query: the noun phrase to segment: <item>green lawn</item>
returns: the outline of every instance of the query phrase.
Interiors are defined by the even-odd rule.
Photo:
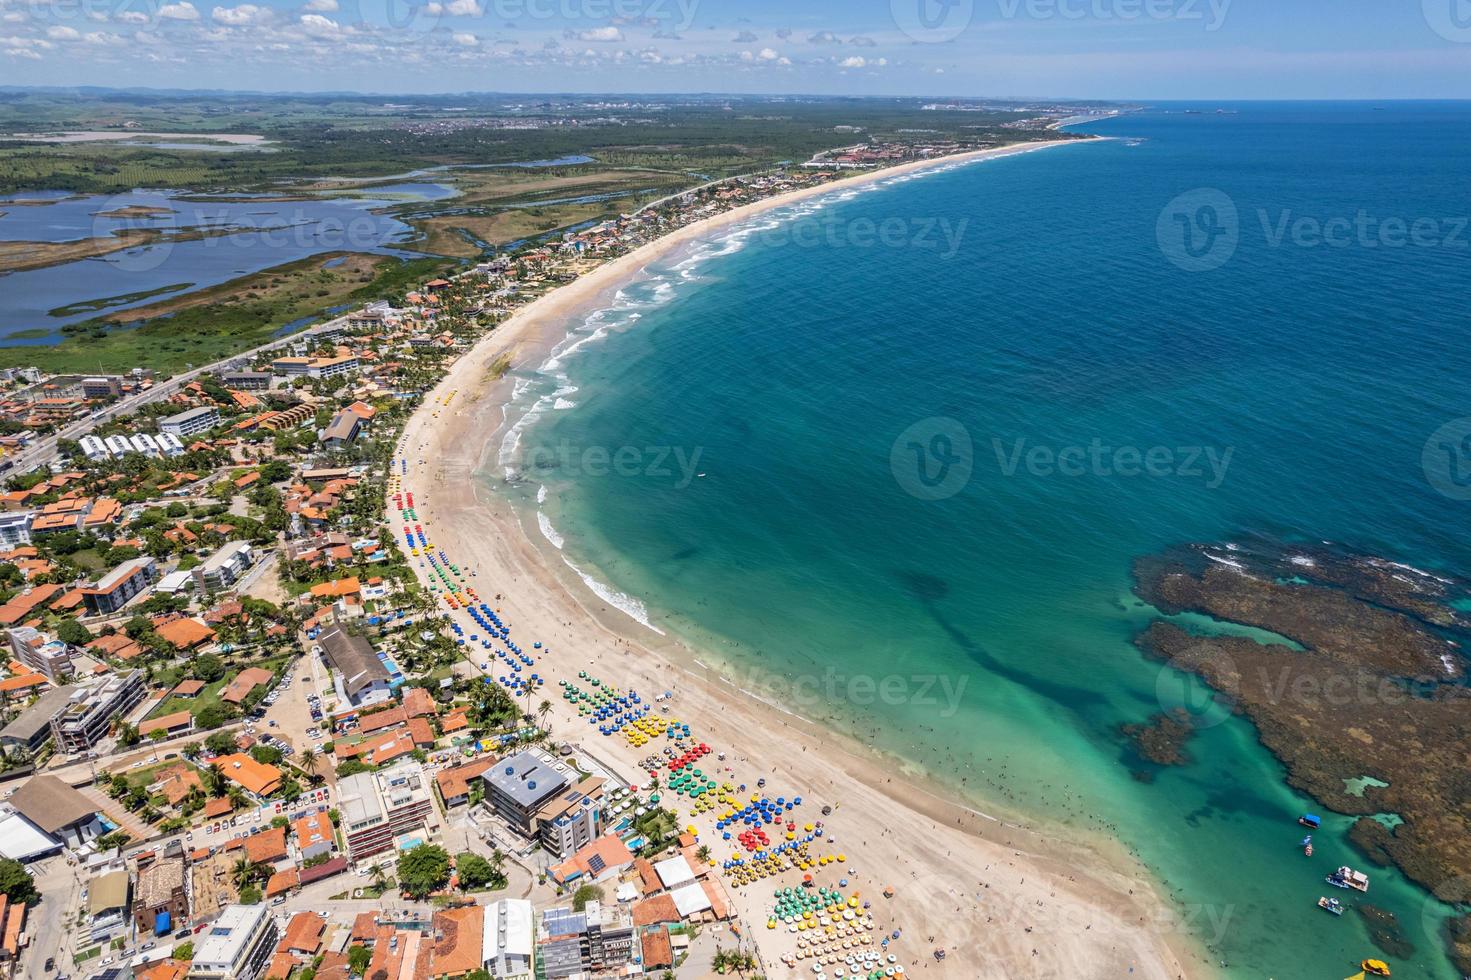
[[[227,672],[224,678],[208,685],[195,697],[187,697],[171,696],[165,699],[148,714],[147,720],[153,719],[177,712],[186,710],[195,715],[209,704],[219,704],[221,692],[237,672]]]

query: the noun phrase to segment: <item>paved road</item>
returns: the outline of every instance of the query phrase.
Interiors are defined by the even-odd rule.
[[[347,314],[249,350],[240,352],[157,383],[149,390],[124,398],[100,411],[94,416],[73,423],[33,443],[20,453],[9,459],[6,472],[25,473],[50,462],[56,455],[58,441],[64,439],[76,440],[89,433],[98,425],[135,411],[141,406],[165,399],[202,375],[219,370],[228,369],[231,364],[255,358],[261,354],[297,343],[303,338],[330,328],[346,321]]]

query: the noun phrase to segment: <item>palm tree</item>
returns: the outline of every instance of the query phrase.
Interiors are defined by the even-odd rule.
[[[262,866],[243,857],[236,860],[232,868],[232,879],[238,891],[246,888],[261,877]]]
[[[316,772],[316,764],[318,760],[318,754],[314,748],[308,747],[303,750],[299,759],[299,763],[302,770],[306,775],[310,783],[315,784],[322,781],[322,777]]]
[[[696,852],[696,857],[701,863],[710,864],[711,851],[708,845],[701,845]]]
[[[547,717],[552,710],[553,706],[552,702],[548,699],[543,699],[538,708],[538,713],[542,728],[550,732],[550,729],[546,722]]]

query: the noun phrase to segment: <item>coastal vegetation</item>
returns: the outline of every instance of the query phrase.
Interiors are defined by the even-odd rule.
[[[444,259],[428,258],[406,261],[387,256],[327,253],[279,266],[208,289],[63,327],[64,340],[52,346],[0,347],[0,366],[34,365],[48,372],[123,372],[141,365],[170,373],[208,363],[269,341],[285,326],[311,319],[336,306],[367,301],[401,291],[406,283],[417,282],[447,267]]]

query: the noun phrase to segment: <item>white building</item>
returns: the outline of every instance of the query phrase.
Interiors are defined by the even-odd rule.
[[[265,973],[280,935],[274,919],[264,904],[227,906],[207,929],[197,936],[194,957],[187,976],[190,980],[253,980]]]
[[[131,437],[131,442],[135,450],[140,453],[150,456],[157,456],[161,455],[161,450],[152,436],[145,433],[141,433]]]
[[[120,435],[114,435],[107,438],[104,442],[106,448],[114,455],[121,456],[136,451],[127,437]]]
[[[482,961],[485,969],[498,980],[529,980],[534,974],[533,908],[529,901],[517,899],[505,899],[490,903],[485,908]]]
[[[96,436],[89,434],[81,437],[78,441],[85,456],[90,460],[97,461],[108,458],[112,455],[103,440]]]
[[[159,423],[160,431],[175,435],[181,439],[207,431],[219,424],[220,418],[218,410],[213,406],[202,406],[162,419]]]
[[[6,512],[0,513],[0,546],[8,550],[31,543],[30,525],[35,513],[29,510],[20,512]]]
[[[225,589],[233,585],[254,562],[253,552],[249,542],[235,540],[224,545],[193,570],[194,583],[202,591]]]
[[[165,454],[171,456],[184,454],[185,448],[178,436],[168,432],[163,432],[154,438],[156,443]]]

